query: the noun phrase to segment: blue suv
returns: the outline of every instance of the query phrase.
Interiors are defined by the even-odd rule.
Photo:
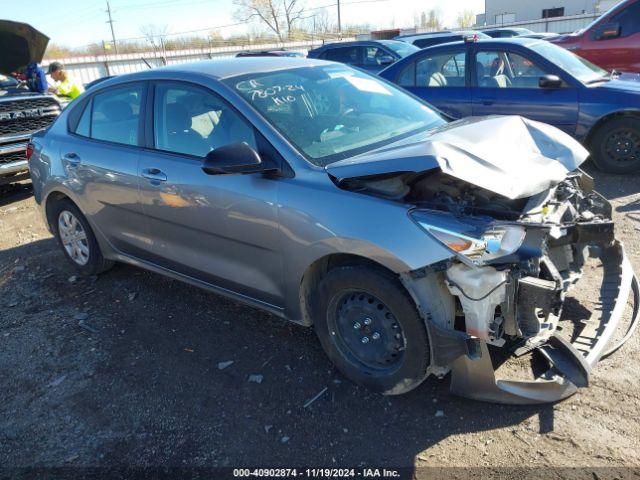
[[[626,173],[640,170],[640,75],[608,72],[562,48],[542,40],[519,38],[509,38],[450,43],[422,50],[394,64],[380,73],[382,77],[398,84],[454,118],[490,115],[520,115],[556,126],[578,139],[590,150],[592,159],[601,170],[617,173]]]

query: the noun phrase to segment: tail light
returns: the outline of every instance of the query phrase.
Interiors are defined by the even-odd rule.
[[[33,143],[29,142],[26,147],[25,156],[26,154],[26,159],[29,160],[32,155],[34,151],[34,147]]]

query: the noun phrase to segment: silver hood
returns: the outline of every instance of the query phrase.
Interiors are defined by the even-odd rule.
[[[397,172],[422,172],[437,168],[451,176],[511,199],[530,197],[564,180],[568,172],[575,170],[586,160],[589,154],[581,144],[555,127],[518,116],[493,116],[470,118],[450,123],[429,132],[425,136],[394,144],[375,151],[330,164],[326,168],[327,172],[339,181],[351,178],[389,174]]]

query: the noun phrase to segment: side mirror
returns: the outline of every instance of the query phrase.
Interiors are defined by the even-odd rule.
[[[539,87],[545,89],[554,89],[562,87],[562,80],[558,76],[554,75],[545,75],[539,78]]]
[[[210,175],[246,173],[253,173],[262,171],[263,167],[261,159],[258,153],[245,142],[240,142],[222,146],[211,151],[207,154],[203,161],[202,170],[206,173]]]
[[[596,36],[596,40],[604,40],[608,39],[617,38],[620,36],[620,27],[619,23],[610,23],[603,25]]]
[[[395,62],[395,60],[392,56],[388,55],[384,55],[378,58],[378,64],[382,66],[386,66],[390,65]]]

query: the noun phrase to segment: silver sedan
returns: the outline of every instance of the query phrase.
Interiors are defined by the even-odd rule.
[[[477,118],[449,123],[437,110],[386,82],[341,64],[297,58],[241,58],[176,66],[112,78],[93,87],[66,109],[52,127],[32,139],[29,162],[36,199],[66,258],[84,275],[104,272],[116,261],[136,265],[248,303],[315,330],[328,356],[347,377],[374,390],[397,395],[417,387],[430,373],[441,377],[452,371],[452,391],[477,399],[513,403],[556,401],[587,385],[589,373],[598,360],[621,344],[611,344],[629,295],[638,293],[634,275],[620,243],[615,239],[610,204],[593,190],[593,182],[578,167],[589,155],[577,142],[553,127],[516,116]],[[565,298],[592,256],[599,258],[604,275],[600,298],[603,308],[591,321],[563,329],[561,315]],[[534,353],[545,365],[537,377],[526,380],[497,379],[491,357],[497,351],[505,358]],[[629,332],[636,326],[637,307]]]

